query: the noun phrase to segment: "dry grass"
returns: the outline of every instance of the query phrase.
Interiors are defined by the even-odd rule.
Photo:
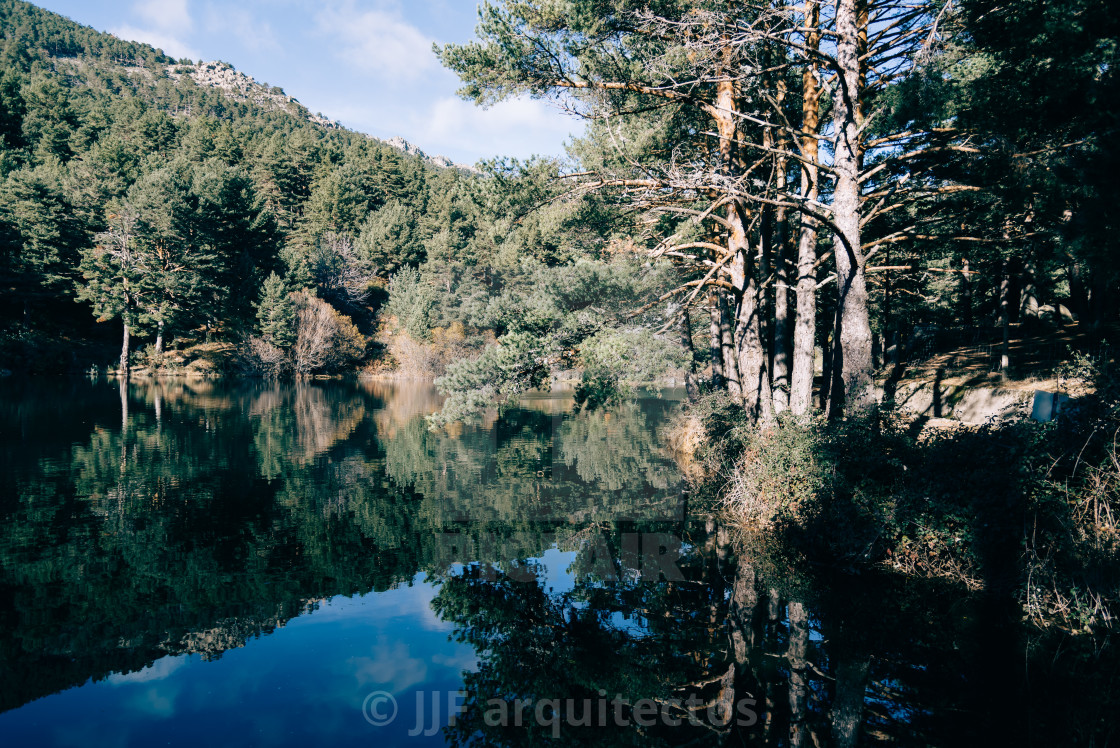
[[[410,380],[431,380],[444,375],[448,365],[455,361],[475,356],[482,346],[494,342],[493,334],[471,336],[460,322],[454,322],[449,327],[431,329],[431,340],[418,341],[399,328],[394,318],[390,318],[377,335],[377,339],[388,354],[387,359],[378,360],[364,371],[370,376]]]
[[[665,426],[662,432],[662,437],[673,458],[689,482],[696,484],[702,483],[715,477],[713,467],[702,456],[702,449],[709,437],[700,417],[687,411],[682,411]]]

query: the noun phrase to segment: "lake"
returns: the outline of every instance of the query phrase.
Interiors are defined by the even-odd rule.
[[[1013,605],[943,583],[815,567],[782,550],[739,541],[717,522],[707,497],[691,495],[657,431],[679,407],[680,390],[656,391],[603,411],[576,412],[569,392],[536,393],[475,423],[432,431],[423,418],[441,403],[431,385],[369,382],[138,382],[124,387],[98,380],[30,381],[0,381],[0,744],[16,746],[287,745],[852,745],[1071,744],[1116,734],[1120,671],[1110,639],[1026,629]]]

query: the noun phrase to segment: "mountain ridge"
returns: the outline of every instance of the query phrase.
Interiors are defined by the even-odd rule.
[[[348,128],[320,113],[313,113],[294,97],[288,95],[278,86],[267,86],[224,60],[196,61],[185,58],[175,59],[147,42],[129,40],[78,22],[64,15],[21,0],[0,0],[0,40],[6,48],[22,48],[20,52],[5,55],[3,66],[28,71],[34,57],[45,59],[58,68],[77,70],[88,64],[115,68],[131,77],[139,76],[152,86],[164,77],[177,84],[186,76],[201,88],[217,90],[230,101],[257,107],[264,111],[280,111],[328,130],[346,131],[389,146],[407,155],[418,157],[433,166],[477,173],[475,166],[457,163],[445,156],[429,154],[400,135],[383,138]],[[43,23],[49,19],[50,30],[46,32]],[[28,56],[27,47],[37,51]]]
[[[274,109],[284,111],[327,129],[350,129],[320,113],[313,113],[299,102],[296,98],[287,94],[278,86],[269,87],[224,61],[214,60],[187,64],[183,61],[167,66],[168,77],[177,82],[187,75],[196,85],[220,89],[224,95],[236,101],[247,101],[260,106],[270,106]],[[430,155],[403,137],[398,135],[387,139],[351,130],[392,147],[408,155],[421,158],[431,165],[441,168],[453,168],[474,172],[476,167],[458,163],[443,155]]]

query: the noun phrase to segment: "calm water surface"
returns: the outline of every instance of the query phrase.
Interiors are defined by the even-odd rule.
[[[738,547],[685,487],[656,430],[677,407],[679,392],[661,391],[606,411],[577,414],[567,393],[539,394],[473,425],[433,433],[422,418],[440,405],[430,386],[357,383],[266,384],[53,382],[6,380],[0,391],[0,745],[226,745],[247,746],[483,744],[677,745],[1036,744],[1115,743],[1120,681],[1109,639],[1038,634],[1020,627],[1011,607],[947,586],[805,568],[770,549]]]

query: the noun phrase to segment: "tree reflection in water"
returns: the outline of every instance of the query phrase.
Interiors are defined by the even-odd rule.
[[[567,396],[534,396],[475,425],[431,432],[422,417],[440,404],[431,387],[372,383],[228,384],[180,382],[117,384],[8,382],[0,396],[0,711],[112,673],[137,671],[168,655],[195,653],[212,660],[317,608],[324,599],[409,585],[422,571],[439,588],[432,607],[478,655],[477,667],[464,674],[468,711],[446,734],[451,743],[528,744],[553,738],[552,725],[491,726],[485,712],[492,700],[571,700],[575,711],[560,714],[559,744],[921,745],[978,742],[1099,743],[1115,738],[1117,659],[1108,637],[1064,637],[1023,628],[1001,603],[949,586],[885,576],[850,578],[757,542],[730,538],[694,501],[686,513],[681,480],[655,433],[674,401],[649,397],[607,411],[572,413]],[[650,578],[646,543],[671,536],[684,540],[678,578]],[[540,558],[552,547],[571,554],[565,582],[544,574]],[[658,707],[658,719],[644,727],[632,710],[646,698]],[[757,718],[752,724],[721,724],[745,703]]]

